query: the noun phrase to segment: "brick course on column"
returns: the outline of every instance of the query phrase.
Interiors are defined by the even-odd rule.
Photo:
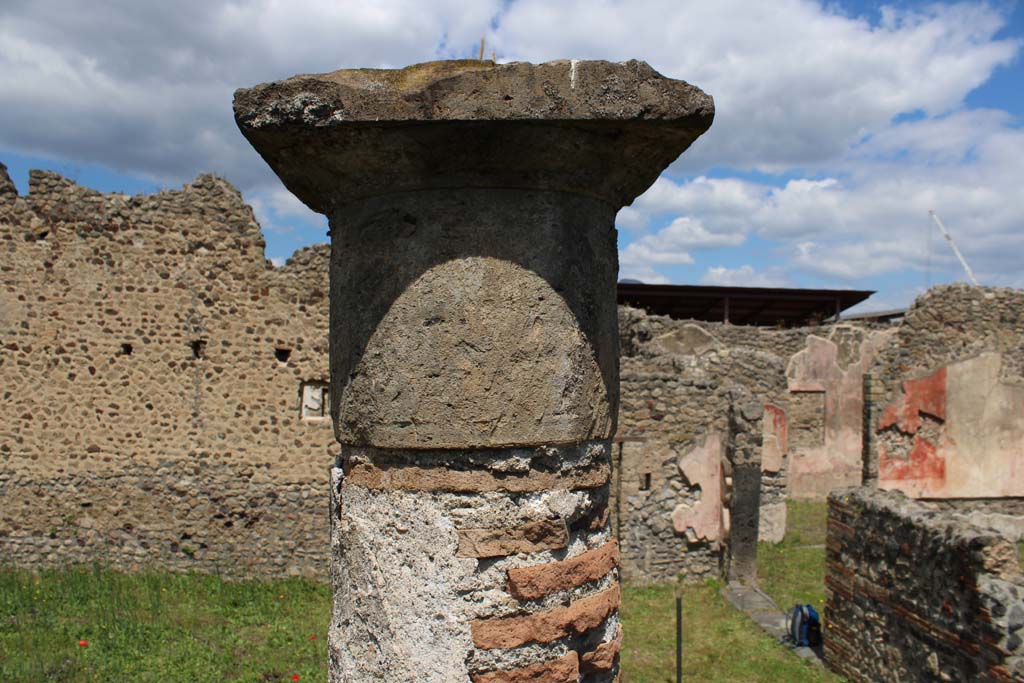
[[[708,128],[713,117],[712,99],[691,85],[665,78],[642,62],[554,62],[540,65],[463,61],[421,64],[398,71],[353,70],[294,78],[236,92],[235,116],[243,133],[299,199],[329,217],[332,234],[331,293],[331,413],[343,453],[332,475],[332,577],[336,599],[329,634],[330,680],[339,683],[430,681],[612,681],[618,676],[618,555],[607,524],[611,444],[618,404],[618,353],[615,296],[617,265],[615,214],[653,183],[658,174]]]

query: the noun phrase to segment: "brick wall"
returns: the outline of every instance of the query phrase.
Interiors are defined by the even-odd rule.
[[[863,488],[837,491],[829,496],[825,624],[825,658],[829,667],[854,682],[983,681],[1024,681],[1024,584],[1015,544],[992,531],[955,518],[948,508],[911,500],[900,493]]]

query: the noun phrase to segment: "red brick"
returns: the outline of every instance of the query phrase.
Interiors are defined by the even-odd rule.
[[[614,666],[617,658],[621,649],[622,636],[620,628],[616,635],[612,640],[602,643],[595,649],[582,655],[581,664],[581,670],[585,673],[590,673],[605,672],[611,670]]]
[[[523,474],[497,474],[483,470],[455,470],[445,467],[434,467],[414,465],[379,465],[360,463],[351,466],[345,475],[345,485],[354,485],[377,490],[444,491],[465,492],[499,491],[514,493],[545,491],[556,489],[587,489],[601,487],[608,483],[610,476],[610,466],[605,462],[585,468],[578,468],[566,473],[535,471]]]
[[[586,552],[572,559],[544,564],[512,569],[508,570],[509,592],[515,597],[521,599],[536,599],[556,591],[570,589],[601,578],[619,565],[619,551],[616,541],[611,541],[597,548]]]
[[[531,642],[546,643],[571,634],[582,634],[596,627],[617,610],[620,602],[620,589],[617,585],[600,593],[572,602],[568,607],[562,607],[524,616],[479,620],[472,622],[471,629],[474,645],[482,649],[517,647]]]

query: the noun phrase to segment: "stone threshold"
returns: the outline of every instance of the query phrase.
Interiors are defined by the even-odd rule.
[[[720,594],[734,607],[748,616],[763,630],[782,644],[787,634],[785,614],[768,595],[755,585],[748,585],[737,583],[730,583],[721,589]],[[823,665],[823,656],[822,647],[790,647],[791,651],[801,658]]]

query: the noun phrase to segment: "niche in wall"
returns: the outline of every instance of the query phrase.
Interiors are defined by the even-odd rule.
[[[321,381],[304,381],[301,386],[300,396],[301,402],[301,417],[305,420],[321,420],[329,417],[329,392],[328,383]]]

